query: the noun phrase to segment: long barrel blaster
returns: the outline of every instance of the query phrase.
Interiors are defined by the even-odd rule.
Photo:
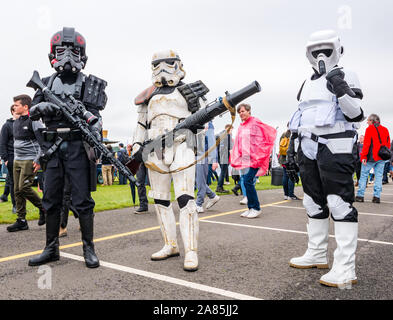
[[[126,165],[134,175],[138,171],[139,167],[146,155],[146,153],[150,153],[154,148],[167,145],[169,141],[173,141],[173,138],[178,131],[195,128],[194,127],[203,125],[214,119],[217,116],[229,110],[231,113],[235,113],[235,108],[237,104],[256,93],[261,91],[261,87],[257,81],[255,81],[233,94],[226,93],[226,96],[218,98],[216,102],[207,106],[192,114],[181,122],[171,131],[153,140],[146,141],[141,147],[131,158],[126,164]]]
[[[132,183],[137,185],[137,181],[127,166],[114,157],[112,153],[104,146],[95,134],[90,131],[89,125],[93,125],[99,120],[91,112],[87,111],[83,104],[70,95],[67,96],[70,101],[65,101],[53,93],[42,81],[37,71],[34,71],[33,76],[27,84],[27,87],[31,87],[35,90],[40,89],[46,97],[48,101],[58,106],[66,118],[73,126],[81,131],[83,139],[93,148],[104,156],[118,169],[120,173],[126,176],[130,181]]]

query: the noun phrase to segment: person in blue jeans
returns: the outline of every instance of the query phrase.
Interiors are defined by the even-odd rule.
[[[374,186],[373,203],[380,203],[380,199],[382,190],[382,180],[385,163],[385,160],[379,160],[371,163],[371,161],[362,164],[361,172],[361,176],[359,182],[359,187],[357,192],[356,201],[360,202],[364,202],[364,195],[366,187],[368,176],[372,168],[374,168],[374,176],[375,174],[374,182]]]
[[[245,175],[246,171],[244,171],[249,169],[247,168],[246,170],[245,168],[243,172],[241,169],[240,174],[240,181],[239,183],[242,191],[243,197],[243,198],[240,202],[240,204],[248,204],[247,192],[244,181],[245,179]],[[255,187],[255,186],[257,178],[258,177],[254,176],[253,181],[252,180],[254,189]]]
[[[374,169],[374,192],[372,202],[375,203],[380,203],[380,200],[382,188],[382,179],[385,165],[385,161],[379,155],[379,151],[382,145],[388,148],[391,148],[389,132],[387,128],[381,125],[379,116],[375,114],[370,114],[367,120],[368,124],[365,134],[364,143],[361,155],[362,168],[361,169],[361,176],[359,182],[359,186],[355,200],[359,202],[364,202],[364,196],[368,175],[372,168]]]
[[[261,211],[260,204],[255,186],[256,179],[256,175],[260,168],[253,168],[249,167],[251,168],[240,169],[241,177],[241,181],[242,191],[245,197],[249,209],[254,209],[255,214],[247,212],[241,215],[241,217],[253,218],[259,215]],[[243,189],[244,186],[244,191]]]
[[[207,177],[209,169],[209,163],[211,163],[214,170],[218,165],[217,161],[216,149],[209,153],[207,157],[199,161],[196,165],[196,186],[198,190],[197,195],[196,203],[197,213],[204,213],[203,205],[205,196],[208,196],[208,200],[206,204],[206,209],[210,208],[220,200],[220,197],[215,194],[209,187],[207,183]],[[205,153],[215,144],[214,127],[211,120],[205,127],[205,132],[199,133],[197,137],[198,141],[198,145],[197,158],[201,159]]]

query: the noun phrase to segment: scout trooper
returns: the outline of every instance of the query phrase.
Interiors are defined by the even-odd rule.
[[[179,225],[185,249],[184,271],[194,271],[198,269],[197,245],[199,229],[198,218],[194,196],[195,165],[184,170],[167,174],[158,171],[162,170],[168,172],[182,168],[192,163],[195,159],[194,150],[184,141],[175,139],[173,145],[164,149],[161,155],[155,152],[149,153],[144,160],[145,164],[148,168],[151,187],[148,196],[154,198],[156,211],[162,234],[165,243],[163,248],[151,256],[152,260],[156,261],[179,255],[176,232],[176,222],[171,201],[171,178],[173,179],[174,191],[180,208]],[[135,99],[135,103],[138,107],[138,123],[134,136],[133,153],[138,151],[142,143],[147,139],[154,139],[173,129],[178,123],[196,111],[191,103],[185,99],[178,88],[184,84],[180,81],[185,77],[182,62],[177,53],[171,50],[167,50],[153,55],[152,64],[152,78],[153,86],[145,90]],[[160,170],[153,170],[152,165]]]
[[[354,201],[354,188],[352,176],[355,170],[356,148],[355,143],[357,139],[356,130],[358,123],[364,119],[363,111],[360,106],[363,95],[356,74],[337,65],[343,53],[343,48],[335,31],[327,30],[313,33],[308,41],[306,54],[314,72],[304,82],[298,95],[299,107],[290,120],[291,141],[287,156],[289,175],[292,180],[298,180],[297,172],[300,167],[300,172],[304,193],[303,203],[308,216],[308,248],[304,255],[290,260],[290,266],[297,268],[328,268],[327,250],[329,233],[329,211],[334,221],[335,237],[337,245],[331,270],[320,278],[320,283],[334,287],[358,282],[355,272],[355,252],[357,247],[358,225],[358,211],[351,205]],[[299,168],[294,161],[295,152],[294,141],[299,137],[299,146],[297,150]]]

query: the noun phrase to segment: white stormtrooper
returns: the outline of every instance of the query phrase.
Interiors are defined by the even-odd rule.
[[[335,31],[327,30],[313,33],[307,44],[307,55],[314,72],[303,84],[298,95],[299,107],[292,117],[289,125],[292,135],[287,157],[287,169],[292,180],[298,180],[297,172],[299,168],[304,192],[303,204],[308,216],[308,248],[304,255],[290,260],[290,266],[297,268],[329,268],[327,254],[329,234],[329,211],[334,221],[335,237],[337,245],[331,270],[320,278],[320,284],[336,287],[357,282],[355,271],[355,252],[357,247],[358,229],[357,209],[352,206],[354,199],[354,186],[352,176],[355,170],[357,126],[364,118],[363,112],[360,106],[363,95],[356,74],[337,66],[343,52],[343,48]],[[295,157],[294,142],[297,137],[300,141],[297,152],[299,167],[296,166]]]
[[[162,234],[165,243],[163,248],[151,256],[151,260],[162,260],[175,256],[179,256],[179,251],[176,233],[176,221],[171,202],[171,178],[173,179],[174,191],[180,208],[179,225],[185,249],[184,271],[194,271],[198,269],[198,258],[197,254],[199,229],[198,218],[194,196],[195,165],[184,170],[167,174],[161,172],[171,172],[189,165],[195,160],[194,149],[188,145],[187,141],[175,139],[173,146],[165,148],[160,156],[155,152],[150,153],[145,164],[148,168],[151,188],[148,196],[154,198],[156,211]],[[186,76],[182,63],[177,53],[171,50],[167,50],[153,55],[152,62],[152,68],[153,72],[152,79],[154,85],[143,92],[135,99],[135,103],[138,107],[138,123],[134,138],[133,153],[138,151],[145,139],[154,139],[173,129],[178,123],[189,116],[197,109],[191,102],[186,100],[178,88],[184,84],[180,81]]]

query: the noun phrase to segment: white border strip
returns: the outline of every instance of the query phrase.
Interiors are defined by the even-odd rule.
[[[242,224],[230,223],[217,221],[207,220],[199,220],[202,222],[212,223],[226,225],[242,227],[245,227],[259,229],[275,231],[293,233],[302,234],[306,234],[307,236],[307,232],[302,231],[290,230],[286,229],[274,228],[258,226]],[[391,245],[393,246],[393,243],[381,241],[365,239],[358,238],[358,241],[365,242],[380,244]],[[329,235],[329,237],[334,238],[336,237],[333,235]]]
[[[213,287],[191,282],[171,277],[150,272],[132,268],[124,266],[103,261],[100,260],[100,265],[105,267],[119,271],[125,272],[149,278],[162,281],[173,284],[183,286],[189,288],[211,293],[216,294],[234,299],[243,300],[262,300],[262,299],[229,291]],[[84,258],[80,256],[75,255],[63,252],[59,252],[62,257],[84,262]]]

